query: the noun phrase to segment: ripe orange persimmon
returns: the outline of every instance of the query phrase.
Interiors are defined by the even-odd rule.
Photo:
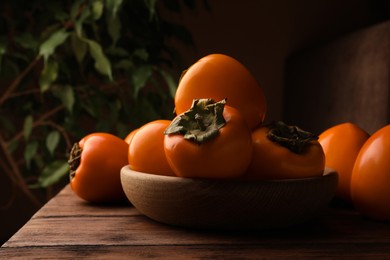
[[[164,131],[172,121],[168,120],[156,120],[148,123],[139,128],[133,136],[129,146],[128,161],[129,165],[132,170],[148,173],[160,175],[174,176],[174,173],[168,163],[164,152],[164,148],[163,144],[164,140]]]
[[[175,107],[177,115],[183,113],[189,109],[194,99],[210,98],[217,101],[226,98],[229,106],[234,107],[241,113],[251,130],[260,125],[264,121],[266,110],[266,99],[262,89],[248,69],[235,59],[229,56],[221,54],[211,54],[199,60],[183,73],[178,86],[175,97]]]
[[[354,123],[346,122],[334,126],[326,130],[319,135],[319,140],[318,140],[323,148],[325,155],[325,166],[332,168],[338,172],[339,179],[336,196],[343,199],[348,202],[351,202],[350,187],[352,171],[357,156],[362,146],[369,136],[370,135]]]
[[[351,182],[351,196],[353,204],[357,209],[362,214],[373,219],[385,221],[390,221],[390,190],[389,186],[390,182],[390,125],[387,125],[377,131],[367,139],[360,150],[355,162],[352,173]]]
[[[138,129],[135,129],[131,131],[124,139],[125,142],[129,144],[130,144],[134,136]]]
[[[210,99],[202,99],[200,100],[195,100],[190,110],[177,116],[172,122],[169,128],[165,131],[164,148],[167,159],[172,168],[177,176],[196,178],[224,179],[237,177],[242,175],[247,168],[252,157],[252,143],[250,130],[245,122],[243,117],[238,110],[232,107],[226,106],[224,100],[216,103]]]
[[[73,146],[70,156],[69,162],[70,168],[70,184],[73,191],[81,198],[90,202],[112,202],[126,199],[125,195],[122,188],[120,178],[120,171],[123,166],[127,165],[127,155],[129,146],[125,141],[114,135],[107,133],[93,133],[86,136]]]
[[[254,147],[252,160],[247,172],[244,177],[246,179],[267,180],[274,179],[292,179],[322,176],[325,168],[325,157],[322,148],[318,142],[316,136],[297,127],[287,125],[282,122],[275,122],[271,124],[262,126],[252,132],[252,138]]]

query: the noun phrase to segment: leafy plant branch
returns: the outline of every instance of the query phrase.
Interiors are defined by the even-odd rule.
[[[7,101],[15,90],[16,90],[20,83],[36,65],[40,60],[41,58],[41,56],[39,55],[31,61],[31,62],[14,80],[7,88],[5,92],[0,97],[0,106],[6,101]]]
[[[0,170],[4,173],[33,201],[37,203],[31,188],[43,188],[49,190],[52,186],[67,180],[66,176],[69,172],[65,150],[70,149],[72,143],[93,131],[102,131],[114,133],[122,138],[135,128],[150,120],[170,117],[173,109],[173,99],[178,79],[173,68],[179,61],[180,54],[173,48],[166,44],[166,39],[173,37],[187,45],[192,45],[191,35],[182,26],[165,21],[159,14],[159,6],[174,12],[180,12],[181,8],[196,8],[195,1],[161,1],[157,6],[157,1],[143,0],[91,0],[55,1],[47,0],[26,2],[21,0],[4,0],[0,5],[4,12],[0,12],[0,126]]]
[[[22,175],[15,161],[11,155],[8,151],[6,143],[3,138],[1,134],[0,135],[0,147],[3,155],[7,160],[8,165],[6,165],[5,161],[0,161],[3,172],[5,172],[11,181],[12,185],[16,185],[19,186],[20,190],[37,206],[41,204],[39,201],[31,191],[26,184]],[[12,204],[13,200],[16,197],[12,196],[7,204],[2,207],[6,208]],[[15,189],[10,189],[13,191],[12,193],[14,196],[14,190]]]

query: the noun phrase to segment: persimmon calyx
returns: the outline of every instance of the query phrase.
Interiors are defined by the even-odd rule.
[[[318,140],[318,136],[312,133],[303,130],[296,126],[290,126],[280,121],[271,123],[269,126],[269,130],[267,136],[270,140],[279,144],[287,148],[291,151],[298,154],[302,153],[303,149],[313,141]]]
[[[163,133],[167,135],[174,134],[179,134],[183,135],[185,139],[192,141],[199,144],[203,143],[216,137],[219,133],[219,129],[225,126],[226,122],[223,116],[224,107],[226,103],[226,99],[216,102],[212,99],[194,99],[190,109],[182,114],[177,116],[171,123]]]
[[[77,169],[80,164],[81,158],[82,150],[78,143],[75,143],[72,148],[70,152],[69,161],[68,159],[68,164],[70,168],[70,173],[69,175],[71,181],[74,177]]]

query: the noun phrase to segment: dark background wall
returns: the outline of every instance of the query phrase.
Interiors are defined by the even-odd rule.
[[[234,57],[248,67],[265,90],[268,103],[268,111],[266,120],[276,120],[283,119],[283,92],[285,85],[284,71],[286,59],[292,54],[303,49],[329,41],[338,37],[386,19],[388,9],[386,1],[366,0],[279,0],[273,1],[253,0],[213,0],[208,2],[212,10],[198,9],[194,11],[184,10],[183,14],[177,15],[165,12],[164,16],[175,21],[181,21],[191,32],[195,42],[196,49],[188,48],[181,48],[188,66],[200,58],[211,53],[224,53]]]

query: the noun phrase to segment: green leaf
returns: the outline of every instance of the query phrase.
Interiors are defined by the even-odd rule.
[[[46,26],[48,27],[42,28],[41,34],[40,32],[39,39],[42,40],[47,40],[53,34],[57,31],[64,27],[59,23],[53,23],[53,24]],[[43,42],[39,43],[42,44],[42,43]]]
[[[58,62],[50,60],[45,63],[39,79],[40,89],[42,93],[48,90],[52,84],[57,78],[58,74]]]
[[[33,117],[32,115],[28,115],[25,119],[24,121],[23,128],[23,132],[25,140],[27,140],[29,137],[32,131],[33,125]]]
[[[121,33],[121,23],[119,17],[119,16],[112,15],[111,13],[108,13],[106,17],[107,17],[107,30],[112,40],[112,45],[115,46],[120,37]]]
[[[129,56],[129,52],[125,48],[117,47],[110,46],[110,47],[105,50],[105,52],[111,56],[113,56],[123,58],[128,58]]]
[[[162,70],[159,70],[160,73],[163,77],[168,86],[169,91],[172,98],[174,98],[176,93],[177,86],[177,82],[174,79],[172,75],[164,70],[160,69]]]
[[[83,23],[91,16],[91,12],[89,8],[84,8],[83,6],[85,1],[83,0],[79,0],[75,2],[76,3],[72,6],[71,15],[72,19],[75,23],[75,31],[80,35],[78,36],[82,37],[81,32]]]
[[[123,0],[106,0],[106,5],[107,9],[111,12],[112,16],[115,17],[120,8],[122,4]]]
[[[38,45],[37,41],[36,41],[32,35],[32,34],[25,32],[27,33],[22,33],[22,34],[17,36],[15,39],[15,40],[22,48],[27,49],[36,50],[36,49]]]
[[[112,79],[111,63],[104,53],[100,44],[93,40],[88,39],[84,40],[86,41],[89,47],[89,51],[91,56],[92,56],[95,61],[95,67],[97,71],[104,75],[108,76],[111,81]]]
[[[150,78],[152,74],[152,70],[150,66],[142,66],[135,70],[132,76],[133,85],[134,89],[134,95],[135,99],[137,97],[140,90],[144,87],[146,83]]]
[[[55,49],[60,45],[65,42],[69,35],[70,34],[64,30],[66,29],[60,29],[52,34],[47,40],[42,43],[40,47],[39,54],[43,56],[45,61],[46,62],[50,56],[54,53]]]
[[[151,20],[155,17],[156,13],[156,9],[155,7],[157,0],[144,0],[144,2],[149,11],[149,19]]]
[[[80,40],[84,42],[88,45],[89,52],[93,59],[94,59],[95,63],[94,65],[96,70],[103,75],[109,76],[108,77],[111,81],[112,79],[112,72],[110,60],[106,57],[100,44],[97,42],[93,40],[83,37],[82,32],[82,26],[80,21],[78,21],[75,25],[75,31]]]
[[[133,69],[134,64],[131,60],[127,59],[122,59],[124,60],[121,60],[114,65],[115,68],[117,69],[121,69],[125,71],[129,71],[132,67]]]
[[[68,175],[69,171],[69,167],[67,162],[63,160],[56,160],[49,164],[43,169],[42,173],[39,177],[37,185],[33,185],[30,187],[35,188],[44,188],[48,187],[57,183],[63,178]]]
[[[30,169],[32,157],[33,158],[37,152],[38,148],[39,145],[37,141],[33,141],[33,142],[28,143],[25,148],[24,153],[24,157],[27,169]]]
[[[92,4],[92,12],[91,14],[93,19],[96,20],[100,19],[103,13],[103,9],[104,5],[102,0],[95,0]]]
[[[62,103],[69,112],[72,112],[75,101],[74,90],[71,85],[55,85],[57,86],[53,87],[53,95],[54,95],[62,101]]]
[[[71,35],[71,45],[74,53],[78,62],[81,63],[83,60],[88,50],[88,45],[83,41],[80,38],[76,32],[73,32]]]
[[[148,61],[147,60],[149,57],[149,53],[145,50],[147,49],[141,48],[140,49],[136,49],[133,54],[135,57],[139,58],[144,61]]]
[[[50,154],[53,155],[55,150],[57,147],[59,143],[60,139],[60,134],[57,130],[53,130],[47,135],[46,140],[46,146]]]
[[[76,20],[76,19],[79,14],[79,12],[81,8],[81,6],[84,2],[84,0],[78,0],[74,1],[74,2],[71,7],[70,14],[72,20]]]

